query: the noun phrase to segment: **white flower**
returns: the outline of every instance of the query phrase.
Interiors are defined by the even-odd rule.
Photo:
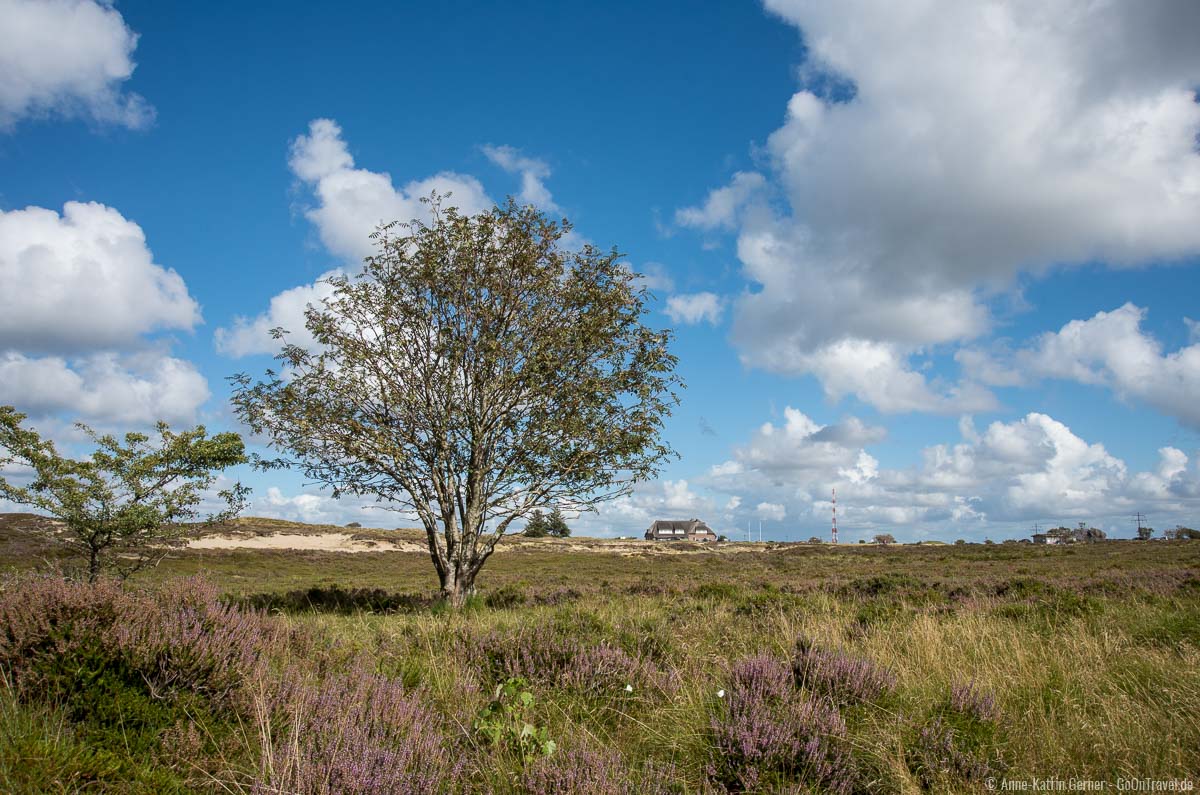
[[[717,694],[718,698],[724,698],[725,694],[725,689],[721,689],[716,692],[718,693]]]
[[[624,689],[625,691],[630,693],[633,692],[633,688],[631,684],[627,684]]]

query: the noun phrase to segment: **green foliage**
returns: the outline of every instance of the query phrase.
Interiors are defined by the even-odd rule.
[[[413,511],[422,522],[443,593],[457,605],[473,592],[476,576],[512,522],[540,506],[564,503],[583,510],[630,492],[634,484],[654,476],[674,451],[660,438],[663,422],[677,401],[676,357],[667,350],[672,334],[645,326],[647,294],[616,250],[604,252],[588,245],[573,253],[562,248],[570,226],[512,202],[471,217],[444,206],[435,194],[429,201],[430,222],[388,223],[373,235],[377,248],[358,276],[330,278],[331,296],[307,311],[305,325],[318,346],[313,350],[285,344],[278,369],[259,382],[244,374],[233,376],[235,412],[252,430],[267,437],[280,458],[257,461],[263,467],[293,467],[337,493],[364,495]]]
[[[506,584],[500,588],[485,595],[484,602],[487,607],[495,609],[507,609],[521,606],[527,602],[527,596],[523,590],[512,584]]]
[[[33,470],[33,480],[23,487],[0,476],[0,497],[35,508],[65,523],[66,533],[47,533],[47,537],[85,559],[90,580],[106,569],[124,577],[163,555],[165,549],[182,542],[183,523],[195,520],[205,492],[216,480],[216,472],[247,461],[241,437],[231,432],[208,436],[204,426],[174,434],[164,422],[157,425],[157,441],[145,434],[130,432],[120,439],[112,435],[101,435],[84,425],[77,425],[97,447],[89,459],[78,460],[60,456],[51,440],[43,440],[37,432],[22,425],[25,416],[10,406],[0,406],[0,466],[15,463]],[[240,511],[250,490],[238,484],[220,493],[229,508],[206,518],[208,522],[224,521]]]
[[[549,535],[559,538],[565,538],[570,536],[571,532],[570,528],[567,524],[565,518],[559,508],[555,507],[547,518],[545,523],[546,531]]]
[[[902,603],[888,599],[871,599],[858,607],[855,612],[853,620],[857,632],[864,634],[886,628],[911,614],[911,610]]]
[[[741,588],[737,584],[726,582],[705,582],[695,588],[693,592],[696,598],[703,599],[709,599],[717,601],[734,601],[740,598],[742,594]]]
[[[112,746],[101,745],[90,735],[86,726],[76,727],[63,710],[50,706],[20,703],[0,684],[0,792],[13,793],[100,791],[150,795],[187,792],[192,790],[171,768],[162,765],[156,755],[134,757],[125,753],[119,737]]]
[[[874,543],[882,545],[888,545],[896,543],[894,536],[890,534],[878,534],[874,536]]]
[[[549,535],[547,518],[543,512],[539,509],[535,509],[527,520],[524,535],[531,538],[541,538]]]
[[[496,686],[493,698],[479,713],[473,725],[477,734],[489,745],[503,747],[519,755],[523,760],[528,761],[539,756],[551,756],[557,750],[557,744],[549,736],[547,728],[534,725],[528,718],[537,700],[523,677],[511,677]]]

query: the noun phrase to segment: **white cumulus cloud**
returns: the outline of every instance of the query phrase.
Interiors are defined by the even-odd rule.
[[[428,218],[428,210],[421,200],[434,192],[449,197],[444,204],[456,206],[464,214],[475,214],[491,208],[493,204],[476,178],[451,172],[443,172],[396,187],[388,173],[356,168],[338,124],[331,119],[317,119],[310,122],[308,134],[299,136],[292,142],[289,163],[294,174],[311,189],[317,204],[304,213],[316,228],[324,245],[331,253],[348,261],[357,261],[374,252],[370,234],[382,223]]]
[[[851,417],[839,423],[823,426],[814,421],[800,410],[787,406],[784,411],[785,422],[780,426],[770,422],[762,424],[746,445],[735,449],[735,460],[715,467],[710,471],[713,476],[736,475],[748,469],[760,471],[776,477],[803,471],[831,472],[854,466],[861,448],[882,441],[887,434],[884,428],[867,425],[857,418]]]
[[[443,197],[445,206],[452,206],[469,215],[489,210],[494,204],[476,178],[446,171],[396,188],[389,174],[356,168],[339,125],[331,119],[314,119],[307,132],[291,142],[289,164],[295,176],[311,189],[317,204],[304,212],[330,253],[348,262],[348,270],[375,250],[370,236],[381,223],[429,219],[428,207],[420,201],[434,191]],[[213,341],[218,351],[234,357],[278,351],[279,343],[271,338],[270,330],[279,327],[289,331],[288,341],[308,348],[314,343],[304,324],[304,309],[332,295],[325,278],[348,271],[336,268],[311,283],[290,288],[274,296],[266,310],[253,317],[235,317],[232,326],[216,330]]]
[[[149,351],[132,354],[98,353],[70,359],[57,356],[36,357],[11,351],[0,354],[0,404],[12,404],[22,411],[38,417],[67,413],[89,423],[147,426],[161,420],[174,424],[189,424],[195,421],[199,408],[210,396],[207,381],[190,362]]]
[[[87,118],[97,122],[142,127],[154,119],[153,109],[140,95],[122,90],[123,86],[136,68],[132,57],[138,38],[111,3],[91,0],[0,0],[0,132],[23,118],[54,115]]]
[[[115,209],[97,203],[66,202],[61,214],[38,206],[0,213],[0,281],[6,286],[0,293],[0,348],[53,351],[122,347],[135,343],[141,335],[159,329],[190,329],[200,322],[200,310],[179,274],[154,262],[142,229]]]
[[[704,229],[733,229],[742,208],[764,189],[767,183],[763,175],[753,172],[736,172],[728,185],[712,190],[702,206],[682,208],[677,211],[675,217],[676,223],[682,226]]]
[[[326,280],[332,276],[341,274],[341,271],[332,271],[323,275],[314,283],[289,289],[273,297],[266,311],[253,318],[238,317],[231,328],[221,328],[216,330],[214,337],[217,350],[234,358],[259,353],[273,353],[279,349],[279,342],[272,337],[271,331],[277,327],[287,331],[286,342],[311,349],[316,344],[305,324],[305,311],[311,305],[318,306],[333,294],[333,288]]]
[[[760,519],[764,520],[781,521],[786,517],[787,513],[785,506],[776,503],[760,502],[755,509],[755,515]]]
[[[1040,379],[1063,379],[1108,387],[1122,398],[1140,401],[1192,427],[1200,427],[1200,343],[1195,342],[1172,352],[1164,352],[1161,343],[1141,328],[1147,310],[1129,303],[1116,309],[1099,312],[1089,319],[1070,321],[1057,331],[1044,334],[1017,351],[990,352],[971,349],[959,352],[960,363],[973,370],[979,379],[1000,385],[1015,385]]]
[[[1129,536],[1128,517],[1140,509],[1160,524],[1188,523],[1200,507],[1200,470],[1185,452],[1169,445],[1160,449],[1156,468],[1136,473],[1099,443],[1086,441],[1059,420],[1035,411],[1015,420],[993,422],[980,432],[966,416],[960,423],[960,442],[928,445],[912,465],[886,468],[864,448],[883,439],[883,429],[873,429],[852,419],[823,427],[798,410],[788,408],[784,424],[766,423],[734,451],[734,458],[696,479],[697,492],[719,504],[720,495],[737,495],[729,526],[744,526],[747,519],[766,518],[764,505],[780,507],[787,525],[803,536],[828,525],[831,513],[830,489],[837,488],[839,525],[846,539],[865,538],[882,529],[896,532],[905,540],[931,535],[944,538],[1025,535],[1033,522],[1069,524],[1084,521]]]
[[[546,212],[557,213],[562,212],[554,201],[551,193],[544,183],[551,175],[551,169],[545,161],[522,154],[520,150],[510,146],[483,145],[482,150],[488,159],[507,172],[521,176],[521,189],[518,197],[520,201],[533,205]]]
[[[929,385],[905,360],[932,345],[959,345],[990,331],[989,296],[1010,287],[1019,274],[1038,275],[1065,264],[1100,261],[1116,267],[1138,266],[1195,255],[1200,246],[1200,155],[1195,144],[1200,128],[1200,52],[1193,40],[1200,23],[1200,5],[1159,0],[1133,4],[1065,0],[1053,4],[929,2],[899,6],[879,0],[768,0],[767,8],[801,30],[809,53],[799,89],[787,104],[785,120],[764,147],[769,189],[786,197],[784,207],[742,200],[745,173],[678,218],[702,227],[735,227],[745,276],[757,286],[735,304],[733,338],[747,364],[789,374],[814,373],[832,394],[853,394],[886,410],[970,410],[991,400],[976,383]],[[880,363],[901,391],[864,389],[862,352],[891,359]]]
[[[704,321],[714,326],[719,323],[724,310],[724,302],[720,296],[710,292],[700,292],[691,294],[679,294],[668,297],[664,311],[673,322],[688,325],[693,325]]]

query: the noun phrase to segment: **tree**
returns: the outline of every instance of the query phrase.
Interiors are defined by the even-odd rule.
[[[546,537],[548,534],[547,519],[544,513],[540,510],[535,509],[529,517],[523,534],[527,537],[536,538]]]
[[[895,543],[895,538],[890,534],[878,534],[874,536],[874,543],[882,545],[889,545]]]
[[[808,543],[819,544],[824,542],[820,537],[816,536],[812,536],[808,541]]]
[[[1164,537],[1170,540],[1193,540],[1200,539],[1200,532],[1188,527],[1177,524],[1175,528],[1164,531]]]
[[[552,536],[559,538],[565,538],[570,536],[571,531],[561,511],[556,506],[546,520],[546,531]]]
[[[208,436],[204,426],[174,434],[164,422],[157,425],[157,440],[143,433],[126,433],[123,438],[98,434],[86,425],[77,425],[97,447],[88,459],[76,460],[59,455],[52,441],[42,439],[37,432],[21,425],[26,417],[11,406],[0,406],[0,467],[12,464],[30,471],[31,480],[24,486],[0,477],[0,497],[32,507],[63,522],[66,531],[50,537],[86,560],[88,578],[93,581],[103,570],[110,570],[123,578],[159,559],[172,547],[182,543],[186,524],[201,516],[199,506],[216,480],[215,472],[247,461],[241,438],[233,432]],[[221,522],[239,513],[250,490],[237,484],[218,495],[228,508],[207,517],[206,522]]]
[[[651,478],[674,452],[660,437],[663,420],[678,401],[670,332],[644,326],[646,293],[615,251],[602,252],[591,246],[569,253],[561,244],[570,227],[513,202],[474,216],[461,215],[434,196],[428,200],[430,221],[383,225],[373,236],[377,248],[358,276],[330,278],[332,296],[307,309],[305,325],[316,343],[312,350],[287,343],[278,358],[282,366],[257,383],[244,373],[232,378],[237,416],[266,438],[281,457],[257,460],[260,467],[295,467],[334,492],[375,497],[382,505],[415,514],[426,530],[429,552],[445,598],[456,606],[474,591],[476,576],[511,523],[551,504],[583,511],[630,492],[633,484]]]
[[[1137,540],[1150,540],[1153,536],[1153,528],[1139,525],[1137,529]]]

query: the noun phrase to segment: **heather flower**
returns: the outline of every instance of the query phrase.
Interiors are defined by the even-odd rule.
[[[628,768],[619,755],[613,752],[576,749],[548,757],[543,757],[528,767],[521,779],[521,790],[529,795],[558,795],[562,793],[579,793],[583,795],[621,795],[632,790],[625,774]]]
[[[544,624],[507,633],[493,631],[479,638],[467,637],[463,639],[466,655],[496,680],[519,677],[546,685],[565,688],[584,694],[600,695],[617,691],[632,692],[634,687],[664,689],[670,685],[652,663],[605,642],[590,644],[573,637],[564,637]]]
[[[178,580],[155,592],[129,590],[112,581],[73,582],[51,577],[28,577],[9,582],[0,595],[0,664],[9,669],[20,688],[35,691],[47,676],[68,670],[72,660],[82,654],[98,654],[128,666],[157,698],[187,690],[220,702],[231,699],[244,681],[259,671],[267,651],[281,638],[278,628],[264,615],[223,603],[214,585],[197,578]]]
[[[740,661],[731,669],[728,696],[709,721],[712,747],[707,773],[712,782],[731,792],[756,792],[789,782],[801,782],[835,793],[852,791],[854,778],[849,756],[845,748],[846,725],[835,706],[827,700],[807,698],[793,687],[791,673],[786,664],[771,657],[759,656]]]
[[[295,670],[288,670],[274,691],[259,703],[259,721],[265,744],[254,793],[288,792],[304,795],[387,793],[424,795],[450,791],[463,776],[463,757],[445,742],[446,733],[437,714],[422,700],[420,691],[407,692],[400,682],[359,669],[346,674],[328,676],[318,683],[310,681]]]
[[[868,658],[854,656],[838,650],[819,648],[803,638],[797,642],[796,655],[793,661],[792,672],[796,685],[807,689],[816,694],[828,697],[842,704],[873,701],[895,689],[895,676],[889,671],[878,666]]]
[[[979,688],[972,682],[956,683],[951,686],[949,705],[955,712],[982,722],[994,722],[998,716],[998,710],[993,695]]]

